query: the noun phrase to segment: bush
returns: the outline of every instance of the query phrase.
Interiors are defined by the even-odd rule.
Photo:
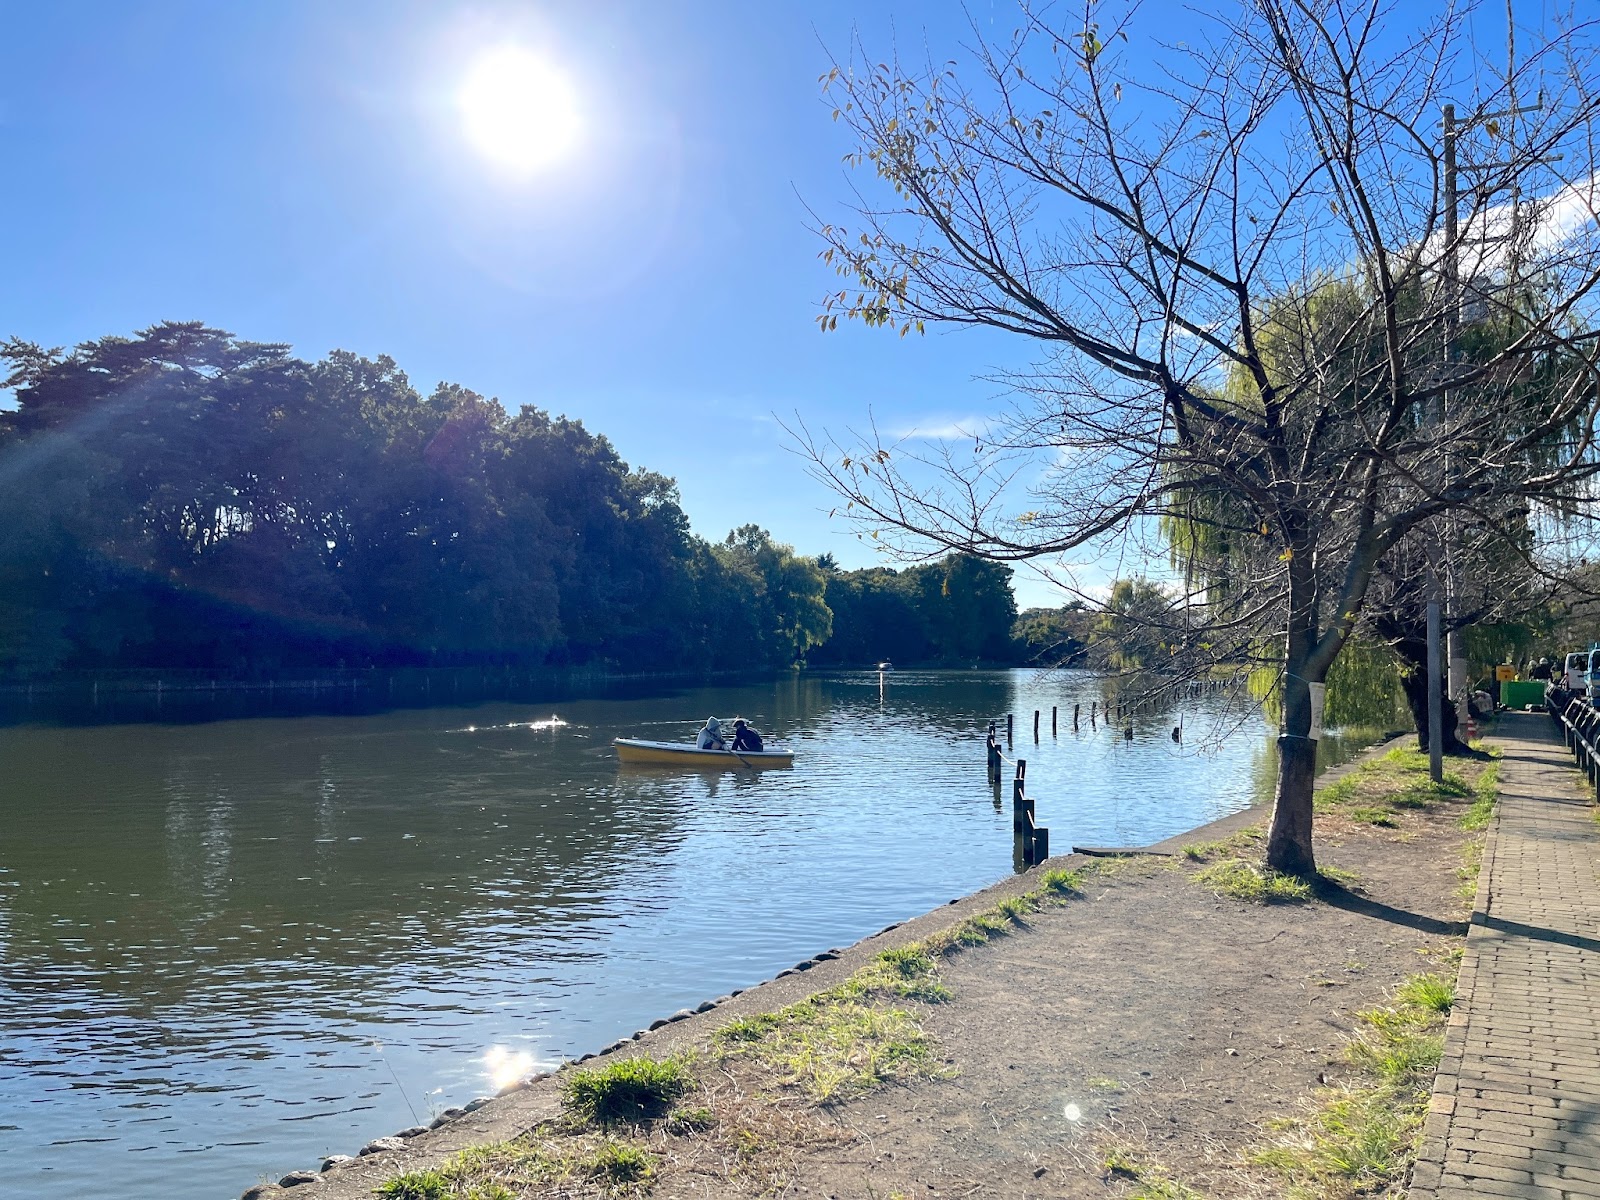
[[[620,1060],[601,1068],[573,1070],[564,1083],[563,1103],[569,1111],[583,1118],[605,1124],[620,1121],[649,1119],[662,1115],[673,1102],[692,1088],[693,1081],[684,1064],[678,1059],[659,1060],[640,1057]]]

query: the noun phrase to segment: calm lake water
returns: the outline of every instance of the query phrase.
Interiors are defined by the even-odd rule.
[[[1137,720],[1134,741],[1086,719],[1102,683],[1080,673],[958,671],[815,675],[650,696],[216,722],[0,728],[0,1148],[8,1194],[54,1200],[104,1193],[177,1199],[227,1197],[491,1090],[496,1070],[530,1071],[596,1049],[672,1011],[734,989],[1004,877],[1012,871],[1010,816],[984,778],[983,730],[988,719],[1016,712],[1018,753],[1057,853],[1077,844],[1137,844],[1167,837],[1271,795],[1271,738],[1258,715],[1230,713],[1222,696]],[[613,735],[686,740],[706,715],[742,716],[800,753],[794,769],[720,775],[618,765],[609,746]],[[1044,709],[1042,742],[1032,744],[1033,709]],[[1063,707],[1060,735],[1049,735],[1050,705]],[[1333,738],[1324,745],[1336,759],[1357,748]],[[1083,729],[1071,732],[1072,703],[1084,705]],[[1188,737],[1180,747],[1169,734],[1181,714]]]

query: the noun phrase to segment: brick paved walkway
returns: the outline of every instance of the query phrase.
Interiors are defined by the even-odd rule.
[[[1600,1198],[1600,831],[1582,780],[1548,717],[1510,713],[1501,719],[1495,740],[1503,748],[1498,816],[1491,826],[1453,1014],[1409,1195],[1414,1200],[1465,1200],[1469,1197]]]

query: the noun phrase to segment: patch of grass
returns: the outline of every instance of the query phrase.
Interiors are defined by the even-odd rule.
[[[714,1044],[723,1055],[748,1057],[778,1074],[780,1084],[796,1087],[813,1102],[825,1103],[870,1089],[886,1080],[916,1074],[933,1077],[931,1041],[911,1013],[901,1009],[879,1007],[841,988],[824,992],[771,1013],[732,1022],[713,1035]]]
[[[1250,827],[1222,839],[1207,842],[1191,843],[1182,847],[1182,853],[1188,860],[1204,862],[1221,855],[1234,855],[1251,850],[1266,834],[1260,827]]]
[[[1141,1178],[1137,1187],[1127,1195],[1127,1200],[1204,1200],[1203,1194],[1190,1187],[1164,1176]]]
[[[1193,874],[1191,878],[1217,895],[1257,903],[1301,903],[1312,898],[1312,889],[1306,881],[1237,858],[1233,858],[1212,864]]]
[[[1095,1076],[1086,1080],[1086,1086],[1093,1091],[1112,1091],[1121,1090],[1124,1086],[1121,1081],[1108,1077]]]
[[[1087,873],[1084,869],[1072,870],[1057,868],[1046,871],[1041,878],[1041,891],[1051,895],[1064,896],[1074,896],[1082,893]]]
[[[648,1150],[634,1143],[610,1138],[544,1137],[552,1128],[547,1124],[511,1141],[475,1147],[457,1153],[436,1169],[403,1174],[385,1182],[375,1192],[385,1200],[511,1200],[530,1189],[561,1188],[564,1195],[573,1183],[586,1183],[611,1196],[638,1195],[647,1190],[657,1171],[657,1159]]]
[[[1350,773],[1317,790],[1314,794],[1314,808],[1343,806],[1352,803],[1357,797],[1361,782],[1358,771]]]
[[[846,998],[859,999],[876,992],[888,993],[898,997],[933,1003],[945,1002],[953,998],[953,992],[937,978],[937,959],[925,944],[913,943],[906,946],[883,951],[868,965],[834,990]]]
[[[1325,866],[1318,869],[1318,875],[1320,879],[1347,889],[1356,887],[1360,882],[1360,875],[1352,870],[1329,866]]]
[[[1461,864],[1457,870],[1457,876],[1462,881],[1457,890],[1457,895],[1470,906],[1476,899],[1478,881],[1481,870],[1484,850],[1482,838],[1469,840],[1461,849]]]
[[[646,1057],[620,1059],[599,1068],[575,1069],[566,1074],[563,1090],[563,1105],[571,1113],[583,1119],[602,1124],[652,1119],[665,1113],[672,1103],[693,1088],[693,1079],[682,1059],[657,1060]]]
[[[1360,1078],[1349,1085],[1322,1091],[1308,1114],[1275,1123],[1284,1139],[1253,1154],[1250,1160],[1282,1176],[1290,1186],[1290,1194],[1333,1200],[1354,1194],[1377,1195],[1403,1179],[1413,1159],[1442,1046],[1445,1017],[1454,999],[1451,982],[1435,974],[1418,974],[1406,979],[1396,990],[1393,1004],[1359,1013],[1360,1030],[1346,1047],[1346,1058],[1360,1072]]]
[[[1474,801],[1458,822],[1462,828],[1471,831],[1486,829],[1492,817],[1498,794],[1498,784],[1499,762],[1491,762],[1481,773],[1473,785]]]
[[[1102,1165],[1108,1180],[1132,1181],[1135,1185],[1132,1191],[1125,1193],[1126,1200],[1204,1200],[1202,1194],[1187,1186],[1172,1179],[1162,1166],[1140,1162],[1128,1147],[1121,1145],[1112,1145],[1102,1154]]]
[[[456,1194],[451,1181],[447,1176],[435,1169],[407,1173],[387,1181],[376,1190],[376,1194],[386,1200],[449,1200]]]
[[[647,1183],[654,1174],[656,1162],[654,1155],[639,1147],[627,1143],[606,1140],[581,1163],[591,1178],[613,1186]]]
[[[1449,981],[1434,973],[1424,973],[1409,977],[1397,991],[1396,997],[1402,1004],[1439,1013],[1448,1013],[1453,1005],[1454,987]]]
[[[997,914],[1015,923],[1021,924],[1026,916],[1034,910],[1035,906],[1024,896],[1014,896],[1002,899],[994,906]]]
[[[1440,806],[1483,794],[1482,788],[1495,786],[1492,777],[1486,786],[1481,775],[1471,780],[1461,772],[1476,772],[1476,766],[1467,762],[1435,784],[1428,778],[1429,760],[1425,752],[1404,745],[1363,763],[1339,779],[1318,790],[1313,805],[1318,812],[1336,811],[1349,820],[1382,828],[1398,828],[1397,816],[1405,811],[1431,811]]]
[[[1132,1179],[1137,1178],[1139,1171],[1138,1163],[1128,1151],[1121,1147],[1112,1147],[1103,1154],[1102,1165],[1108,1175]]]

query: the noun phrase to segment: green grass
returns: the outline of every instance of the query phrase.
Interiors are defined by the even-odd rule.
[[[457,1194],[451,1179],[437,1169],[416,1172],[411,1172],[387,1181],[376,1190],[376,1194],[388,1200],[448,1200]]]
[[[828,1103],[868,1090],[887,1080],[913,1075],[937,1076],[931,1053],[932,1044],[913,1013],[893,1005],[897,999],[939,1004],[953,999],[953,993],[938,977],[938,962],[944,955],[977,946],[1026,926],[1029,915],[1079,896],[1093,867],[1074,870],[1056,869],[1045,872],[1034,890],[1007,898],[917,942],[884,951],[839,985],[772,1013],[737,1019],[712,1035],[719,1054],[753,1060],[777,1074],[781,1084],[796,1088],[814,1102]]]
[[[833,989],[773,1012],[732,1022],[712,1035],[715,1047],[723,1056],[750,1058],[776,1073],[782,1085],[796,1087],[813,1102],[828,1103],[861,1093],[887,1080],[912,1075],[934,1076],[931,1040],[911,1013],[899,1008],[878,1006],[843,989]]]
[[[575,1184],[587,1184],[610,1196],[638,1195],[647,1190],[657,1171],[657,1158],[646,1149],[630,1142],[605,1137],[596,1141],[554,1141],[538,1138],[538,1129],[525,1137],[459,1151],[438,1168],[405,1173],[383,1183],[374,1193],[385,1200],[510,1200],[532,1188],[544,1192],[556,1187],[564,1194]]]
[[[1249,827],[1225,838],[1207,842],[1190,843],[1182,847],[1183,856],[1192,861],[1203,862],[1222,855],[1233,856],[1251,851],[1265,836],[1265,831],[1259,827]]]
[[[1126,1145],[1113,1145],[1103,1152],[1102,1162],[1108,1181],[1133,1182],[1133,1190],[1123,1193],[1125,1200],[1204,1200],[1202,1194],[1187,1186],[1172,1179],[1166,1170],[1158,1165],[1141,1162]]]
[[[626,1143],[607,1141],[584,1160],[583,1165],[590,1177],[613,1186],[645,1183],[653,1176],[656,1159],[647,1150]]]
[[[1454,987],[1449,981],[1435,974],[1425,973],[1412,976],[1401,985],[1396,994],[1398,1002],[1412,1007],[1439,1013],[1446,1013],[1452,1008],[1454,997]]]
[[[1348,774],[1316,791],[1314,801],[1316,808],[1336,807],[1352,803],[1356,798],[1362,781],[1360,777],[1361,767]]]
[[[1487,815],[1472,818],[1487,789],[1492,796],[1494,778],[1484,785],[1483,778],[1495,769],[1493,763],[1473,782],[1457,771],[1448,772],[1437,785],[1430,780],[1428,755],[1411,747],[1399,747],[1364,762],[1339,779],[1317,790],[1313,808],[1320,813],[1335,812],[1353,821],[1384,828],[1398,828],[1400,814],[1409,811],[1424,812],[1471,797],[1478,797],[1468,817],[1486,822]],[[1466,827],[1482,828],[1481,824]]]
[[[1312,899],[1312,888],[1306,881],[1236,858],[1232,858],[1212,864],[1193,874],[1192,879],[1217,895],[1257,903],[1300,903]]]
[[[1076,896],[1082,893],[1087,873],[1086,869],[1071,870],[1060,868],[1047,870],[1041,878],[1041,891],[1051,896]]]
[[[567,1111],[582,1119],[603,1124],[651,1119],[663,1115],[674,1101],[692,1089],[693,1081],[686,1064],[680,1059],[657,1060],[646,1057],[620,1059],[598,1068],[576,1069],[566,1073],[563,1089],[563,1104]]]
[[[1454,999],[1451,982],[1435,974],[1418,974],[1407,979],[1396,989],[1393,1004],[1360,1012],[1358,1033],[1346,1046],[1345,1058],[1357,1070],[1358,1078],[1345,1086],[1325,1090],[1307,1115],[1276,1122],[1284,1140],[1252,1154],[1252,1161],[1281,1175],[1290,1186],[1290,1194],[1329,1200],[1355,1195],[1378,1195],[1403,1179],[1414,1156],[1435,1071],[1442,1051],[1444,1022]]]
[[[1319,867],[1317,874],[1321,880],[1349,889],[1356,888],[1360,882],[1359,874],[1351,870],[1330,866]]]
[[[1482,772],[1473,785],[1474,801],[1461,818],[1459,824],[1464,830],[1477,831],[1485,829],[1490,822],[1497,799],[1499,762],[1491,762]]]

